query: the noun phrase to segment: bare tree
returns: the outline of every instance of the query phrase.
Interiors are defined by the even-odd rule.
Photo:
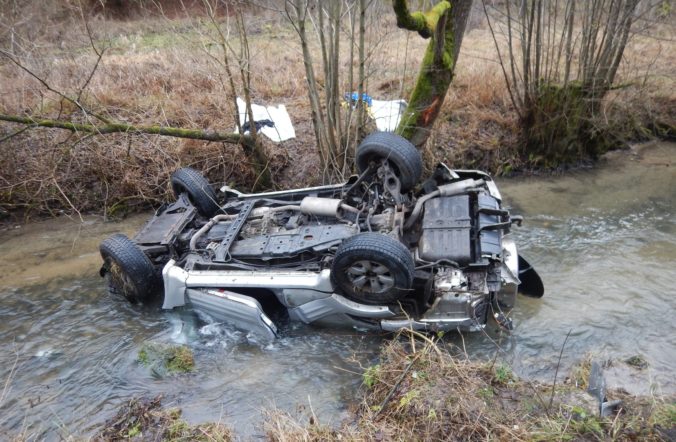
[[[272,179],[269,168],[268,159],[263,146],[258,138],[252,108],[251,67],[251,59],[245,22],[241,9],[235,8],[232,12],[228,2],[224,0],[202,0],[206,13],[215,32],[217,45],[220,50],[220,57],[214,56],[209,49],[205,47],[205,51],[216,64],[223,69],[226,75],[229,88],[230,101],[233,105],[233,115],[237,131],[242,134],[246,133],[240,121],[240,114],[237,102],[238,93],[231,66],[233,57],[237,64],[240,76],[239,81],[244,99],[246,117],[250,141],[242,144],[246,154],[252,159],[258,176],[253,188],[269,188],[272,184]],[[230,22],[226,21],[225,26],[220,23],[217,16],[219,8],[224,9],[227,18],[234,12],[235,19],[237,48],[233,45],[228,37]]]
[[[359,137],[365,116],[363,110],[362,95],[365,89],[365,45],[364,41],[366,5],[365,0],[326,1],[316,0],[285,0],[285,14],[299,37],[302,52],[307,84],[308,97],[311,105],[312,119],[319,154],[325,180],[344,177],[352,169],[352,158],[350,146]],[[348,65],[348,87],[350,91],[354,90],[354,78],[353,65],[355,61],[355,44],[357,48],[358,78],[358,99],[355,107],[359,111],[355,114],[351,106],[344,112],[341,105],[343,101],[342,92],[346,86],[341,77],[341,67],[346,61]],[[341,60],[341,34],[345,15],[350,16],[349,25],[349,37],[350,47],[348,60]],[[320,50],[320,76],[318,74],[311,44],[313,35],[318,39]],[[321,85],[317,78],[322,78]],[[356,19],[359,15],[358,27]]]
[[[636,11],[640,0],[568,0],[560,2],[508,0],[502,6],[491,10],[484,1],[484,8],[500,59],[508,91],[522,125],[525,142],[526,154],[533,163],[550,167],[603,153],[615,140],[609,140],[595,122],[601,112],[603,98],[615,84],[616,75],[626,46],[630,38],[632,25],[638,18]]]

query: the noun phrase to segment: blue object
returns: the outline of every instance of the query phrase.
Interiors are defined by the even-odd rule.
[[[351,95],[348,91],[348,93],[345,93],[344,97],[348,102],[355,103],[359,100],[359,96],[358,92],[352,92]],[[369,107],[372,106],[372,97],[367,94],[368,93],[362,93],[362,101],[368,105]]]

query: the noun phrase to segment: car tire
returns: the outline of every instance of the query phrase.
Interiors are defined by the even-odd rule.
[[[206,178],[199,172],[192,168],[186,167],[176,170],[171,177],[171,184],[175,195],[178,199],[181,193],[186,193],[191,202],[200,214],[211,219],[219,209],[214,190]]]
[[[377,161],[383,159],[387,159],[393,167],[394,171],[400,182],[402,191],[407,191],[413,188],[418,182],[422,174],[422,157],[420,152],[414,145],[404,138],[393,133],[387,132],[375,132],[366,137],[361,143],[357,149],[356,160],[357,167],[360,174],[367,170],[371,161]]]
[[[143,301],[149,299],[159,287],[160,279],[151,261],[141,249],[131,240],[123,234],[116,234],[103,241],[100,245],[100,253],[104,261],[102,272],[102,276],[108,275],[110,285],[113,291],[120,293],[131,302]]]
[[[332,264],[331,279],[335,290],[349,299],[363,304],[374,305],[393,304],[409,292],[413,284],[414,262],[411,253],[404,244],[391,237],[378,233],[362,233],[345,240],[338,248]]]

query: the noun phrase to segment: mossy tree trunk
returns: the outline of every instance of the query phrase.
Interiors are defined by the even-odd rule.
[[[419,147],[424,145],[430,134],[432,126],[439,113],[452,79],[462,39],[473,0],[442,1],[426,12],[410,12],[407,0],[394,0],[393,6],[397,19],[397,25],[401,28],[418,32],[422,37],[430,40],[423,57],[421,68],[407,107],[397,128],[396,132],[406,138]]]

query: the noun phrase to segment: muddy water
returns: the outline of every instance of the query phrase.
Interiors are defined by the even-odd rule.
[[[97,252],[98,241],[115,231],[133,233],[147,217],[142,215],[114,224],[93,219],[81,224],[66,219],[41,222],[0,232],[0,433],[24,431],[53,440],[68,435],[88,435],[121,404],[133,396],[163,394],[167,405],[180,406],[189,421],[219,420],[235,426],[241,435],[260,434],[261,411],[275,407],[295,413],[299,406],[312,409],[324,421],[339,421],[360,384],[359,365],[373,363],[384,337],[347,330],[331,331],[298,324],[285,324],[282,339],[270,344],[259,343],[243,333],[199,317],[190,310],[163,312],[157,306],[135,307],[108,295],[96,273],[100,264]],[[492,332],[449,337],[446,342],[464,347],[472,357],[493,357],[497,351],[520,375],[551,381],[564,339],[570,333],[562,358],[562,373],[588,352],[617,360],[640,354],[649,364],[641,373],[626,373],[618,363],[609,369],[608,382],[641,393],[652,391],[674,394],[676,386],[672,373],[676,363],[676,294],[673,286],[676,279],[676,227],[674,211],[676,200],[675,145],[664,143],[608,157],[599,168],[558,177],[504,180],[499,184],[508,205],[528,219],[515,233],[522,252],[537,266],[548,290],[541,301],[521,297],[513,318],[517,328],[511,336],[499,336]],[[185,343],[194,350],[197,368],[191,375],[161,377],[136,363],[139,347],[146,341]]]

